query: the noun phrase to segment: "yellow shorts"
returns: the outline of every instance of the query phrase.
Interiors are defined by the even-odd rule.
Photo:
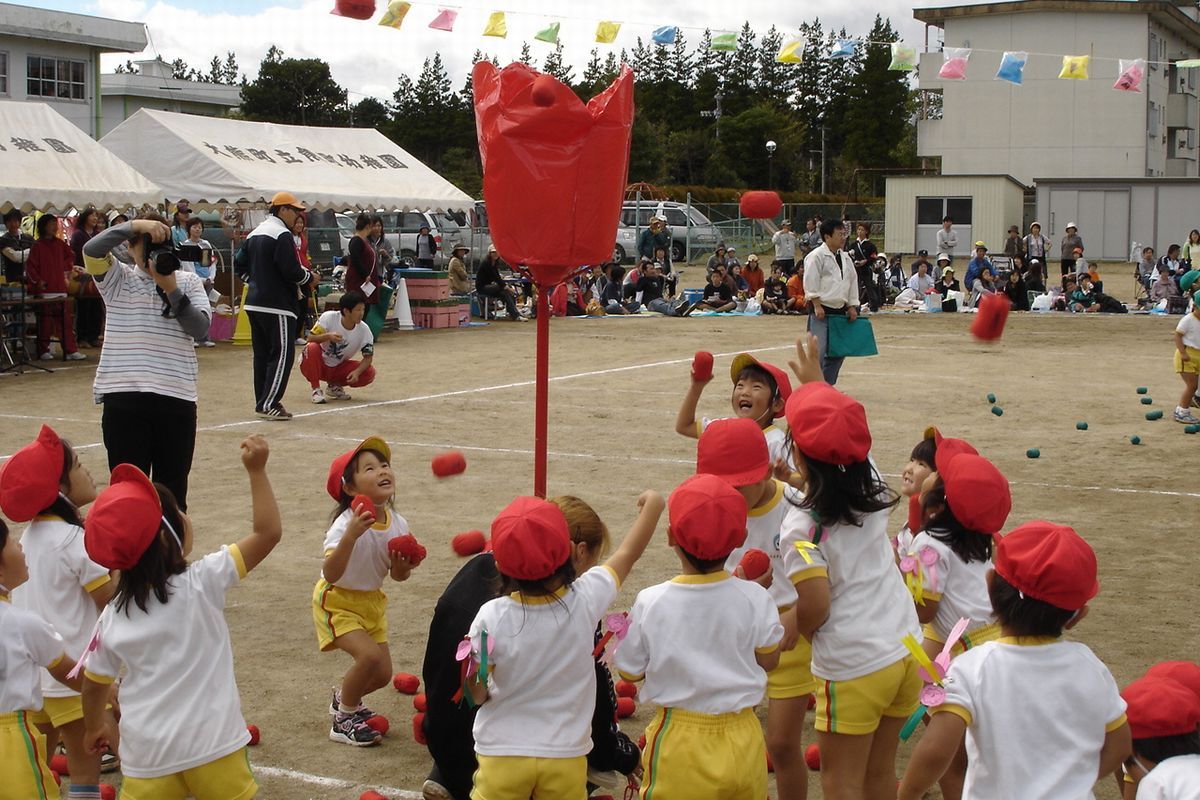
[[[587,800],[587,761],[585,756],[570,758],[545,758],[514,756],[491,756],[477,755],[478,768],[474,775],[472,792],[470,796],[472,800],[529,800],[533,798],[560,798],[564,800]]]
[[[83,719],[82,699],[80,695],[67,697],[43,697],[43,708],[39,711],[31,713],[30,720],[34,723],[40,725],[49,725],[54,728],[58,728],[75,721]]]
[[[34,726],[30,712],[20,711],[0,715],[0,775],[4,776],[0,783],[0,800],[47,800],[60,797],[59,788],[48,765],[45,737]]]
[[[801,636],[793,650],[781,651],[779,662],[775,668],[767,673],[767,683],[766,696],[770,699],[788,699],[810,694],[815,691],[817,683],[811,672],[811,642]]]
[[[642,755],[643,776],[640,797],[644,800],[763,800],[767,795],[766,749],[761,724],[751,708],[728,714],[712,715],[671,708],[659,709],[646,731],[647,744]]]
[[[951,650],[951,656],[956,657],[966,651],[987,642],[1000,638],[1001,632],[999,622],[979,627],[964,634]],[[944,640],[939,633],[935,632],[931,624],[923,625],[924,640],[944,644]]]
[[[1183,363],[1181,355],[1177,348],[1174,353],[1174,365],[1176,373],[1189,374],[1200,374],[1200,349],[1189,347],[1185,347],[1189,357],[1187,364]]]
[[[883,716],[905,718],[914,713],[920,704],[919,694],[923,684],[917,663],[911,655],[906,657],[880,670],[858,678],[844,681],[823,681],[818,683],[815,726],[816,731],[856,735],[862,735],[874,732]]]
[[[249,800],[257,794],[259,787],[252,773],[246,748],[241,748],[233,753],[203,765],[177,773],[156,778],[124,778],[119,798],[123,800],[183,800],[192,796],[196,800]]]
[[[382,590],[362,591],[345,589],[331,585],[322,578],[318,580],[314,590],[312,604],[314,621],[320,650],[324,652],[334,649],[334,639],[356,630],[364,630],[376,643],[387,643],[386,596]]]

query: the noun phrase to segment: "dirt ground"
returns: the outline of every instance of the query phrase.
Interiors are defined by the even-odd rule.
[[[329,459],[370,433],[391,442],[400,479],[397,507],[429,550],[428,559],[405,584],[386,583],[394,670],[419,673],[430,615],[440,591],[462,563],[450,550],[449,539],[461,530],[486,529],[495,513],[516,495],[531,491],[534,324],[498,322],[482,328],[385,334],[375,356],[380,379],[347,402],[314,407],[297,369],[286,402],[297,418],[289,423],[262,422],[252,414],[250,349],[227,344],[201,351],[200,429],[190,491],[197,557],[239,537],[248,529],[248,493],[237,444],[248,433],[264,433],[271,443],[270,474],[285,516],[285,541],[231,596],[227,614],[245,717],[262,730],[262,744],[251,751],[265,799],[350,798],[377,786],[389,797],[416,797],[431,760],[411,738],[411,700],[386,688],[368,700],[391,720],[392,732],[378,748],[356,749],[328,742],[327,697],[349,663],[346,655],[318,653],[310,613],[310,592],[321,565],[321,543],[332,506],[323,489]],[[1002,341],[987,347],[970,338],[968,315],[883,314],[873,319],[881,354],[847,363],[838,386],[861,400],[868,410],[877,461],[893,482],[926,424],[972,440],[1013,482],[1014,508],[1007,528],[1036,517],[1069,523],[1091,542],[1099,555],[1102,589],[1087,619],[1072,635],[1092,646],[1123,686],[1156,660],[1195,658],[1200,638],[1186,598],[1196,584],[1193,549],[1200,492],[1193,477],[1200,440],[1169,419],[1181,387],[1171,365],[1173,318],[1015,314]],[[557,319],[552,324],[550,494],[574,493],[594,505],[618,537],[634,517],[634,500],[645,487],[667,493],[692,470],[694,443],[674,433],[674,418],[695,350],[717,353],[717,376],[700,403],[703,415],[729,414],[728,385],[722,378],[733,354],[750,349],[783,363],[805,321],[799,317],[664,319],[656,316],[632,319]],[[74,444],[100,483],[107,473],[97,408],[90,399],[94,367],[81,363],[47,374],[0,377],[0,454],[9,454],[32,438],[46,420]],[[665,525],[621,593],[618,605],[627,608],[639,589],[675,575],[678,565],[665,543]],[[429,471],[430,457],[449,446],[463,450],[470,465],[463,476],[439,482]],[[644,707],[623,726],[636,739],[652,711]],[[1137,386],[1149,387],[1154,406],[1139,405]],[[995,393],[1004,416],[992,415],[986,394]],[[1143,419],[1150,407],[1167,412],[1160,422]],[[1107,781],[1097,796],[1117,796]],[[1042,457],[1027,460],[1026,449],[1037,447]],[[821,798],[814,775],[810,797]]]

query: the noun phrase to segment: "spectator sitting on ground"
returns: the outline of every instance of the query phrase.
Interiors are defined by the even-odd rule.
[[[1011,302],[1013,310],[1028,311],[1029,307],[1028,290],[1021,273],[1014,269],[1009,275],[1008,281],[1005,285],[1003,290],[1005,294]]]
[[[672,271],[671,263],[666,248],[656,248],[654,262],[663,276],[665,281],[666,297],[673,298],[676,294],[678,279],[678,275]]]
[[[706,268],[707,275],[710,275],[717,266],[724,266],[726,258],[726,248],[724,242],[717,244],[714,254],[708,260]]]
[[[733,266],[742,266],[737,254],[735,246],[729,246],[726,251],[726,258],[725,262],[726,272],[728,273]]]
[[[1104,293],[1097,287],[1089,275],[1080,275],[1078,282],[1078,288],[1072,294],[1072,300],[1082,306],[1085,311],[1097,311],[1107,313],[1128,313],[1123,303]],[[1090,299],[1092,304],[1085,303],[1085,298]]]
[[[932,273],[932,266],[929,261],[929,255],[927,250],[921,249],[917,254],[917,259],[910,264],[910,275],[915,275],[921,265],[925,265],[927,273]],[[945,263],[949,264],[948,259]]]
[[[1160,272],[1165,270],[1174,277],[1182,275],[1182,266],[1179,258],[1180,250],[1180,246],[1176,244],[1171,244],[1168,248],[1167,253],[1158,260],[1157,267]]]
[[[916,273],[911,276],[907,284],[908,289],[914,292],[919,300],[923,298],[928,292],[934,288],[934,280],[928,273],[928,261],[918,261],[914,263],[917,268]]]
[[[714,271],[709,283],[705,286],[703,300],[697,304],[696,310],[705,310],[717,312],[726,312],[735,310],[736,305],[732,294],[719,273]]]
[[[1155,258],[1155,250],[1151,247],[1147,246],[1142,249],[1142,257],[1136,268],[1135,275],[1145,291],[1149,293],[1157,275],[1159,274]]]
[[[1018,255],[1012,258],[1011,267],[1011,271],[1017,272],[1023,276],[1027,270],[1023,256]]]
[[[951,266],[951,260],[949,256],[942,254],[937,257],[936,267],[933,273],[936,280],[939,279],[944,271]]]
[[[1173,297],[1180,297],[1181,293],[1171,274],[1165,270],[1157,272],[1157,279],[1149,288],[1149,296],[1151,301],[1156,304],[1166,299]]]
[[[742,274],[742,266],[734,265],[730,270],[730,276],[737,292],[747,293],[749,289],[748,283]]]
[[[665,279],[661,272],[655,265],[651,264],[643,273],[638,285],[642,298],[642,302],[648,310],[668,316],[679,317],[687,316],[692,310],[694,306],[681,299],[669,301],[664,298]]]
[[[977,305],[983,295],[992,294],[996,293],[999,289],[996,284],[996,280],[991,267],[985,267],[974,284],[974,305]]]
[[[788,278],[786,283],[787,297],[785,312],[789,314],[804,314],[807,308],[804,286],[804,263],[797,265],[797,271]]]
[[[1046,294],[1046,288],[1042,264],[1038,259],[1032,259],[1029,268],[1024,276],[1024,280],[1027,291],[1033,291],[1039,294]]]
[[[783,313],[788,308],[787,286],[782,265],[774,262],[771,274],[764,283],[761,305],[764,314]]]
[[[994,269],[992,262],[987,257],[987,248],[981,240],[975,243],[975,255],[968,264],[963,286],[971,295],[971,305],[974,306],[978,301],[980,294],[980,287],[976,286],[986,269],[991,275]],[[992,293],[995,289],[989,287],[987,291],[981,293]]]
[[[944,296],[951,291],[959,292],[961,289],[960,282],[956,279],[954,270],[950,267],[946,267],[934,286],[938,293]]]
[[[348,400],[352,397],[344,390],[344,386],[359,387],[369,385],[375,378],[376,372],[372,365],[373,355],[373,336],[369,327],[363,320],[366,309],[365,299],[360,292],[348,291],[339,299],[339,311],[328,311],[322,314],[311,330],[301,357],[300,370],[312,387],[312,403],[323,404],[329,399]],[[350,357],[360,353],[364,356],[360,362]],[[320,386],[321,381],[327,382],[327,389],[323,392]]]
[[[752,294],[757,292],[764,287],[765,281],[765,276],[759,264],[759,256],[756,254],[750,254],[747,258],[746,264],[741,273],[741,278],[747,285],[747,291]]]
[[[1085,275],[1076,280],[1068,279],[1068,284],[1070,307],[1072,311],[1077,312],[1093,313],[1101,310],[1099,305],[1096,301],[1090,279]]]
[[[625,300],[622,295],[623,279],[625,275],[625,269],[618,265],[605,265],[606,280],[602,280],[599,284],[599,300],[606,313],[619,315],[640,313],[641,304],[633,300]]]
[[[471,288],[469,274],[463,261],[463,257],[470,252],[470,248],[464,244],[458,243],[452,247],[452,254],[448,264],[448,269],[451,293],[461,295],[469,294]]]

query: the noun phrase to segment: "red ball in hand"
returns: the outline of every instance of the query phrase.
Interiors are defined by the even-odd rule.
[[[427,711],[427,695],[423,692],[415,695],[413,701],[414,709],[419,712],[423,712]]]
[[[978,311],[971,327],[971,333],[978,339],[982,341],[991,341],[998,340],[1002,335],[1012,304],[1006,295],[998,292],[987,296],[979,303]]]
[[[100,794],[101,800],[117,800],[117,791],[116,787],[110,784],[101,784],[100,789]]]
[[[805,763],[812,771],[820,771],[820,752],[817,744],[810,744],[805,751]]]
[[[66,755],[62,753],[56,753],[50,758],[49,765],[51,770],[61,776],[69,776],[69,769]]]
[[[751,548],[745,552],[739,564],[746,579],[755,580],[764,575],[771,569],[770,559],[766,552],[759,549]]]
[[[386,735],[390,727],[388,719],[382,715],[376,714],[366,720],[366,725],[378,733],[382,736]]]
[[[259,744],[261,736],[259,728],[255,725],[249,724],[247,728],[250,738],[248,744],[250,746],[255,746]]]
[[[486,538],[483,532],[478,530],[473,530],[467,532],[458,534],[453,537],[451,542],[454,552],[461,557],[473,555],[481,552],[485,549],[486,543]]]
[[[536,106],[543,107],[548,107],[554,104],[556,91],[556,82],[552,75],[545,74],[537,76],[532,85],[531,98]]]
[[[355,515],[366,513],[375,518],[375,505],[371,499],[365,494],[357,494],[350,503],[350,507]]]
[[[618,697],[616,706],[617,718],[624,719],[633,715],[636,710],[636,703],[631,697]]]
[[[618,680],[615,686],[615,691],[618,697],[623,697],[635,699],[638,693],[638,689],[635,683],[624,680]]]
[[[412,722],[413,735],[416,742],[423,745],[428,743],[423,728],[423,723],[425,716],[424,712],[419,712],[413,715]]]
[[[712,353],[705,351],[697,351],[694,356],[691,373],[694,381],[706,381],[712,378],[713,372],[713,357]]]
[[[463,473],[467,467],[465,456],[460,451],[451,451],[435,456],[431,462],[432,473],[439,478],[445,478]]]
[[[410,533],[390,539],[388,545],[389,551],[398,554],[409,562],[412,567],[416,567],[423,561],[427,554],[426,549]]]
[[[400,672],[393,677],[393,686],[399,692],[409,695],[415,695],[419,689],[420,683],[420,679],[413,674]]]

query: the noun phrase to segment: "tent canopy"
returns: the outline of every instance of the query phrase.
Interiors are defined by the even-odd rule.
[[[15,206],[22,211],[95,207],[99,208],[139,206],[158,203],[163,196],[160,188],[104,148],[75,125],[45,103],[0,100],[0,212]]]
[[[393,209],[436,210],[471,208],[473,199],[374,129],[306,127],[208,117],[141,109],[100,140],[102,145],[159,183],[171,200],[186,199],[196,208],[238,204],[266,204],[277,191],[289,191],[306,205],[331,209]]]

